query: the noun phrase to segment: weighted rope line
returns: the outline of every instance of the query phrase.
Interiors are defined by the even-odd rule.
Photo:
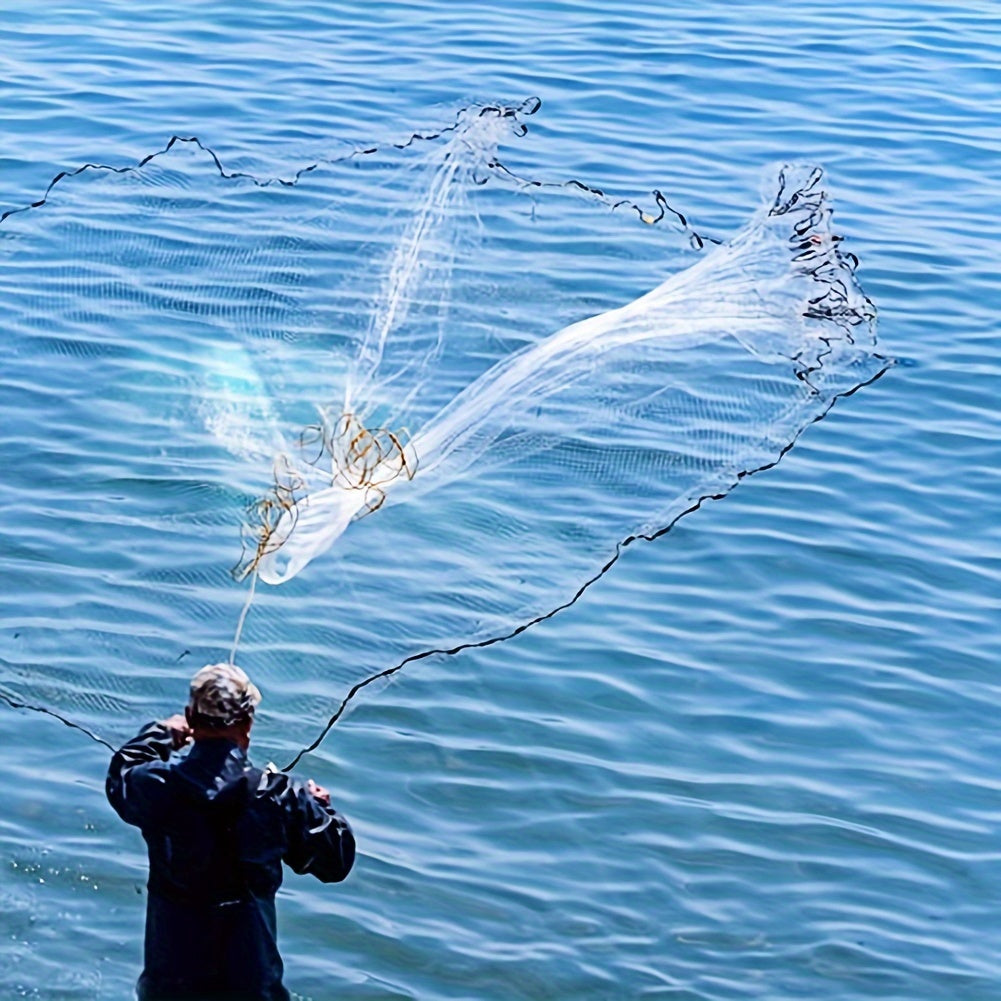
[[[357,157],[375,154],[383,148],[379,145],[357,148],[339,157],[321,159],[297,170],[288,178],[276,176],[262,178],[249,172],[227,170],[217,152],[196,136],[182,136],[174,134],[163,147],[145,156],[134,164],[119,167],[114,165],[88,162],[74,169],[61,171],[54,176],[39,199],[28,204],[4,211],[0,216],[0,225],[11,216],[44,206],[53,190],[62,181],[90,171],[104,171],[120,174],[136,172],[167,153],[178,143],[194,145],[210,157],[220,177],[227,180],[242,179],[264,188],[276,185],[295,188],[303,177],[325,165],[342,163]],[[457,114],[453,124],[430,134],[414,133],[404,142],[389,144],[390,148],[403,150],[418,142],[433,141],[459,129],[470,108],[463,108]],[[534,114],[542,103],[536,98],[530,98],[516,108],[485,106],[478,109],[478,117],[490,114],[515,118],[519,114]],[[519,135],[524,135],[528,128],[519,122]]]
[[[534,189],[573,188],[592,196],[613,211],[625,206],[635,212],[640,221],[648,225],[655,225],[662,222],[669,214],[676,218],[683,231],[688,234],[690,244],[694,250],[702,250],[706,244],[720,245],[723,241],[700,233],[693,228],[684,214],[670,205],[660,190],[654,189],[652,193],[659,210],[656,216],[650,214],[637,203],[627,198],[613,200],[601,189],[575,179],[561,182],[541,181],[524,177],[507,168],[498,158],[493,158],[486,166],[504,175],[523,189]]]
[[[824,172],[819,167],[814,169],[804,185],[785,198],[787,178],[785,167],[779,172],[779,189],[768,215],[779,216],[786,214],[806,199],[809,214],[795,224],[789,242],[794,255],[792,260],[799,273],[813,280],[825,290],[809,300],[802,314],[805,319],[824,320],[840,328],[845,341],[853,346],[856,342],[853,330],[873,321],[877,314],[875,305],[856,282],[854,292],[861,297],[863,305],[853,304],[843,274],[846,270],[853,278],[860,263],[856,255],[841,252],[839,245],[843,238],[836,233],[825,233],[828,239],[816,232],[829,217],[832,210],[826,206],[827,192],[819,186]],[[816,354],[812,363],[804,363],[803,351],[790,358],[797,365],[796,376],[815,393],[820,392],[811,381],[812,374],[822,369],[824,361],[834,350],[834,337],[821,335],[817,337],[827,348]]]
[[[895,360],[876,354],[883,367],[871,377],[848,390],[835,394],[824,409],[800,428],[774,459],[763,465],[737,473],[732,483],[720,492],[703,495],[690,506],[675,516],[668,524],[652,533],[639,533],[629,536],[616,544],[614,553],[595,575],[582,584],[571,598],[547,612],[519,625],[506,633],[478,641],[462,643],[450,648],[437,648],[410,655],[392,667],[379,671],[354,684],[314,741],[300,750],[282,770],[287,772],[294,768],[305,755],[318,749],[350,704],[365,688],[378,681],[392,677],[409,665],[437,655],[452,657],[465,651],[487,648],[512,639],[574,605],[591,587],[605,576],[618,561],[626,548],[638,541],[653,542],[668,534],[682,518],[700,509],[705,502],[723,500],[748,476],[774,468],[797,443],[807,428],[825,418],[839,399],[850,397],[859,390],[874,383],[896,364]]]
[[[146,155],[135,163],[125,166],[88,162],[74,169],[62,170],[52,178],[41,197],[31,203],[3,211],[0,215],[0,226],[12,216],[43,207],[56,187],[63,181],[91,171],[125,174],[136,172],[170,152],[177,144],[187,144],[197,147],[209,157],[220,177],[226,180],[245,180],[261,188],[276,186],[295,188],[304,176],[324,166],[340,164],[358,158],[373,155],[386,148],[404,150],[420,142],[433,142],[460,129],[467,116],[475,112],[471,106],[459,110],[452,124],[430,133],[413,133],[405,141],[357,148],[339,157],[323,158],[298,169],[289,177],[261,177],[250,172],[226,170],[220,155],[197,136],[173,135],[162,148]],[[659,190],[652,192],[660,212],[653,216],[637,203],[628,199],[612,200],[602,190],[575,179],[564,181],[542,181],[521,177],[495,158],[487,164],[487,169],[523,188],[572,188],[590,195],[613,210],[624,206],[634,211],[640,220],[650,225],[659,223],[670,213],[688,233],[693,246],[700,250],[705,243],[720,244],[720,240],[700,234],[690,227],[685,216],[669,205]],[[512,119],[516,123],[515,136],[524,136],[529,128],[518,117],[534,115],[541,106],[541,99],[532,96],[515,107],[492,105],[476,107],[475,116],[480,117],[491,115]]]
[[[145,156],[134,164],[120,167],[108,164],[88,162],[74,169],[61,171],[53,177],[40,198],[26,205],[4,211],[0,216],[0,224],[11,216],[44,206],[53,190],[62,181],[90,171],[104,171],[120,174],[136,172],[169,152],[179,143],[194,145],[210,157],[220,177],[227,180],[242,179],[264,188],[276,185],[294,188],[304,176],[325,165],[332,165],[379,152],[384,147],[377,145],[355,149],[340,157],[324,158],[298,169],[288,178],[276,176],[262,178],[249,172],[227,170],[217,152],[196,136],[182,136],[174,134],[163,147]],[[414,133],[404,142],[389,144],[391,148],[403,150],[420,141],[433,141],[460,128],[465,116],[471,109],[463,108],[457,114],[453,124],[430,134]],[[524,102],[517,108],[486,106],[477,110],[479,116],[492,113],[502,117],[515,117],[519,114],[534,114],[541,102],[534,98]],[[532,100],[539,103],[531,107]],[[519,123],[524,130],[528,128]]]

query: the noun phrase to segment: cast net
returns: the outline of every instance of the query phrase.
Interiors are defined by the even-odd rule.
[[[8,334],[4,348],[0,570],[7,584],[0,599],[0,696],[59,713],[115,744],[141,721],[175,709],[193,669],[225,652],[246,595],[230,573],[283,586],[257,589],[238,656],[266,694],[260,740],[279,758],[312,742],[351,691],[430,653],[500,640],[564,605],[607,568],[627,539],[658,534],[707,497],[724,495],[747,473],[773,464],[834,399],[875,377],[885,364],[875,352],[874,313],[832,231],[822,174],[813,167],[786,167],[771,176],[765,203],[731,238],[712,246],[667,208],[637,209],[586,187],[523,181],[501,164],[499,150],[524,135],[526,108],[472,108],[438,136],[351,151],[278,182],[228,173],[201,143],[181,140],[130,170],[86,169],[52,186],[43,205],[8,216],[0,227],[0,291]]]

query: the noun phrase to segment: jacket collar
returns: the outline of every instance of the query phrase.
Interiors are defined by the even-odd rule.
[[[199,786],[220,788],[241,775],[249,766],[248,753],[233,741],[225,738],[211,738],[195,741],[181,762],[181,772]]]

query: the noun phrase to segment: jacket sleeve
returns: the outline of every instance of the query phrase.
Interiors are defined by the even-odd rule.
[[[145,725],[140,732],[113,755],[110,763],[106,781],[106,792],[109,802],[123,820],[139,827],[147,811],[147,802],[140,784],[136,780],[139,774],[136,769],[154,762],[166,762],[173,749],[173,739],[167,727],[157,721]]]
[[[287,847],[283,859],[296,873],[313,875],[322,882],[338,882],[344,879],[352,868],[355,856],[355,840],[348,821],[334,809],[318,802],[299,779],[290,776],[281,797],[284,815]]]

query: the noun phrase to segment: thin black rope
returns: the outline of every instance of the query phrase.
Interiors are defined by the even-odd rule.
[[[692,248],[700,251],[706,244],[720,245],[722,240],[703,234],[693,228],[684,214],[669,204],[661,191],[655,188],[652,192],[657,208],[657,215],[652,215],[637,202],[627,198],[613,200],[604,190],[587,184],[577,179],[562,181],[545,181],[523,177],[507,167],[495,157],[487,164],[488,168],[499,172],[523,189],[573,189],[591,196],[605,204],[612,212],[623,207],[635,212],[640,221],[648,225],[655,225],[673,217],[687,235]]]
[[[86,727],[46,707],[27,703],[16,699],[0,691],[0,699],[10,707],[14,709],[22,709],[50,716],[72,729],[79,731],[97,743],[102,745],[114,753],[117,749],[109,742]]]
[[[210,158],[219,176],[227,180],[245,180],[261,188],[276,186],[295,188],[305,176],[321,168],[376,154],[385,149],[405,150],[418,143],[433,142],[461,129],[471,114],[477,117],[494,116],[513,120],[516,136],[524,136],[529,129],[520,117],[534,115],[541,106],[541,98],[530,97],[516,106],[492,105],[466,107],[457,112],[453,123],[433,132],[414,132],[404,141],[358,147],[338,157],[322,158],[300,168],[288,177],[257,175],[249,172],[227,169],[219,153],[197,136],[172,135],[163,147],[126,166],[89,162],[73,169],[62,170],[51,179],[41,196],[36,201],[0,212],[0,225],[13,216],[43,207],[58,184],[89,171],[106,172],[124,175],[139,171],[180,144],[195,146]],[[698,232],[691,227],[685,215],[669,205],[660,190],[652,192],[657,209],[654,215],[631,198],[613,200],[601,189],[574,178],[561,181],[540,180],[523,177],[507,167],[496,156],[487,165],[488,170],[523,189],[572,189],[591,196],[614,211],[624,207],[633,211],[642,222],[653,225],[672,217],[688,235],[693,248],[700,249],[706,244],[721,244],[720,240]]]
[[[738,472],[730,486],[719,492],[704,495],[672,519],[668,524],[654,532],[634,534],[617,543],[614,553],[595,575],[580,586],[571,598],[549,611],[519,625],[509,632],[478,641],[462,643],[450,648],[435,648],[411,655],[395,665],[375,673],[356,683],[349,691],[315,740],[301,749],[281,771],[290,771],[307,754],[318,749],[353,700],[367,687],[378,681],[392,677],[409,665],[437,655],[449,657],[471,650],[487,648],[512,639],[574,605],[593,585],[604,577],[618,561],[626,548],[638,541],[653,542],[668,534],[681,519],[700,509],[705,502],[723,500],[747,477],[774,468],[795,445],[808,428],[826,417],[839,399],[850,397],[859,390],[874,383],[896,364],[896,360],[880,355],[873,355],[883,366],[872,376],[848,390],[833,395],[823,411],[804,424],[781,450],[775,459],[755,468]]]
[[[210,157],[220,177],[228,180],[243,179],[263,188],[273,186],[296,187],[304,176],[324,166],[342,163],[357,157],[373,155],[384,148],[403,150],[419,142],[431,142],[460,129],[468,116],[475,111],[473,107],[466,107],[457,112],[453,124],[429,133],[413,133],[406,141],[356,148],[339,157],[323,158],[298,169],[289,177],[262,177],[248,172],[227,170],[219,154],[198,137],[173,135],[162,148],[148,154],[133,164],[122,166],[89,162],[74,169],[61,171],[52,178],[41,197],[31,203],[4,211],[0,216],[0,225],[11,216],[44,206],[53,190],[59,183],[89,171],[105,171],[118,174],[126,174],[138,171],[169,152],[178,144],[191,144]],[[528,127],[518,120],[519,115],[533,115],[541,105],[541,99],[531,97],[515,107],[496,105],[475,107],[476,117],[494,116],[515,119],[518,135],[524,135]]]

